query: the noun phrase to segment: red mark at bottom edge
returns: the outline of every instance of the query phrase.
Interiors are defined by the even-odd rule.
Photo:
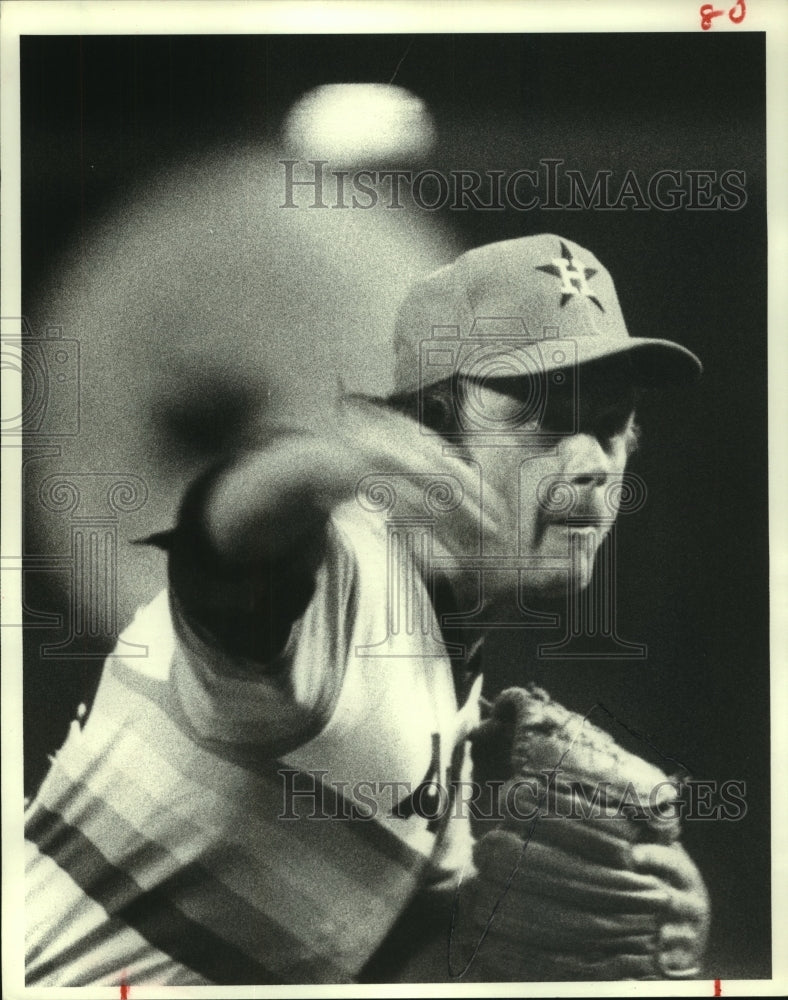
[[[721,981],[720,979],[714,979],[714,997],[722,997]]]
[[[128,1000],[129,996],[129,987],[127,983],[121,981],[120,988],[120,1000]],[[714,995],[719,995],[718,993]]]

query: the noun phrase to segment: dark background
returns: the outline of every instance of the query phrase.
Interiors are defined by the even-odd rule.
[[[632,467],[649,485],[648,505],[619,524],[618,634],[648,645],[647,661],[544,661],[536,655],[535,642],[554,641],[555,634],[498,633],[487,647],[485,667],[491,689],[533,677],[569,706],[584,711],[597,702],[687,765],[698,779],[746,781],[748,814],[738,822],[687,822],[685,837],[711,888],[714,917],[709,978],[767,977],[770,973],[770,879],[765,127],[765,51],[761,34],[392,36],[30,37],[22,39],[22,269],[24,310],[33,313],[42,288],[50,286],[59,254],[130,185],[151,180],[173,158],[245,142],[250,134],[275,141],[289,106],[310,87],[329,82],[388,82],[393,78],[428,103],[440,136],[428,165],[436,170],[536,168],[541,157],[559,158],[590,180],[598,169],[634,170],[642,181],[659,169],[745,170],[748,204],[738,211],[528,211],[436,213],[464,247],[545,230],[559,233],[591,248],[612,272],[631,331],[640,335],[674,337],[701,355],[707,370],[699,388],[643,401],[644,448]],[[34,791],[80,700],[89,700],[99,674],[102,643],[85,644],[93,659],[42,661],[35,633],[25,651],[25,787]],[[188,406],[159,416],[158,432],[185,450],[201,448],[204,419]],[[62,613],[62,593],[46,573],[26,577],[26,605]],[[220,389],[210,403],[215,425],[206,450],[218,450],[230,432],[234,399]],[[29,518],[24,551],[35,554],[45,545]]]

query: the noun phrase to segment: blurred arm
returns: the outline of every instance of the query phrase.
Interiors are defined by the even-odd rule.
[[[345,446],[335,441],[309,436],[286,436],[267,449],[241,456],[214,478],[205,498],[205,520],[206,538],[221,558],[240,566],[275,560],[324,527],[332,508],[350,495],[360,474],[352,455]]]
[[[313,593],[315,575],[323,557],[328,517],[335,505],[350,496],[361,473],[348,446],[320,437],[290,435],[276,440],[270,447],[238,456],[200,477],[187,492],[170,544],[169,579],[171,597],[176,614],[201,637],[232,655],[263,664],[276,658],[285,645],[293,622],[302,615]]]

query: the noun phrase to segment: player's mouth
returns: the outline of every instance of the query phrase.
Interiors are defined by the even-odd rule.
[[[569,546],[576,547],[581,552],[590,554],[596,552],[610,529],[612,523],[608,520],[602,520],[593,516],[585,517],[565,516],[561,517],[553,515],[544,518],[538,528],[537,542],[552,538],[551,546],[558,544],[563,548]]]
[[[577,557],[594,557],[609,529],[609,524],[568,524],[564,521],[551,523],[547,526],[548,538],[551,534],[560,546],[568,546],[569,550],[574,550]]]

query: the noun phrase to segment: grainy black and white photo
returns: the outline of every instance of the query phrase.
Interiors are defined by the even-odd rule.
[[[547,982],[581,996],[627,980],[662,982],[672,996],[705,982],[709,997],[773,981],[768,418],[767,34],[747,25],[756,4],[688,5],[682,30],[528,28],[527,7],[508,29],[463,23],[461,4],[431,4],[435,26],[350,30],[280,22],[257,3],[207,31],[195,4],[181,4],[182,24],[121,29],[102,21],[18,33],[19,300],[2,314],[3,374],[22,386],[3,409],[3,468],[17,469],[20,540],[4,547],[4,605],[4,683],[18,684],[19,775],[4,785],[4,840],[14,839],[14,950],[22,998],[74,986],[78,996],[224,995],[223,988],[348,985],[372,996],[383,984],[477,995],[502,983],[537,996]]]

